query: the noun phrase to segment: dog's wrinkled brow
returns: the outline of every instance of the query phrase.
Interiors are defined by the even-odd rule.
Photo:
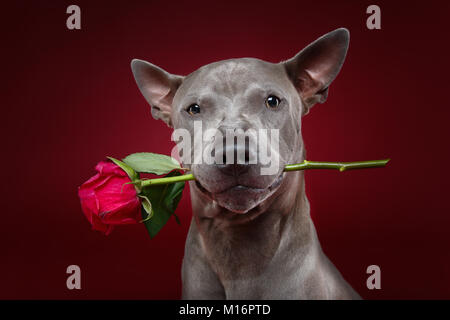
[[[207,105],[213,103],[217,98],[219,96],[233,100],[237,95],[241,95],[245,97],[249,97],[255,95],[267,96],[270,95],[275,95],[281,98],[285,93],[276,83],[268,82],[262,82],[264,83],[259,83],[237,84],[240,92],[231,91],[227,88],[223,87],[230,87],[230,84],[223,83],[223,85],[219,86],[206,86],[188,93],[185,95],[184,100],[193,103],[197,103],[201,105]]]
[[[269,95],[275,95],[280,97],[285,94],[284,93],[284,89],[283,91],[280,86],[279,86],[275,83],[264,82],[262,83],[250,83],[245,89],[244,95],[249,96],[253,94],[258,94],[266,96]]]
[[[198,92],[196,92],[188,93],[184,98],[184,103],[187,104],[197,103],[201,106],[207,106],[213,104],[216,99],[215,95],[208,89],[210,88],[205,88]]]

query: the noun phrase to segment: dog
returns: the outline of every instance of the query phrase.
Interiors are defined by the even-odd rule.
[[[164,121],[170,127],[194,132],[194,121],[201,121],[204,129],[213,128],[223,132],[228,130],[275,129],[279,132],[278,171],[262,176],[260,162],[250,164],[247,160],[254,151],[246,147],[244,163],[184,164],[197,179],[190,182],[193,216],[187,237],[182,268],[182,299],[360,299],[360,297],[323,253],[310,214],[310,206],[306,196],[303,171],[283,173],[285,164],[302,162],[306,157],[301,132],[301,120],[314,104],[325,102],[331,82],[335,79],[344,62],[349,44],[349,31],[341,28],[320,37],[290,59],[279,63],[271,63],[253,58],[230,59],[205,65],[187,76],[174,75],[146,61],[134,59],[130,65],[138,87],[150,106],[153,117]],[[223,150],[223,160],[228,154],[228,150]]]

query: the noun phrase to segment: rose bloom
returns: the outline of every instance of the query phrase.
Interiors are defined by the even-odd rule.
[[[132,184],[128,184],[131,180],[125,171],[111,161],[103,161],[97,164],[96,169],[98,173],[80,186],[78,192],[80,199],[83,212],[91,224],[93,229],[100,231],[107,235],[110,233],[115,225],[134,224],[141,221],[141,205],[135,188]]]

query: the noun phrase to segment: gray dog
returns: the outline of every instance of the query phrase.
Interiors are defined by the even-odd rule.
[[[191,170],[197,180],[190,182],[193,216],[186,243],[182,272],[183,286],[182,294],[184,299],[356,299],[360,298],[322,251],[310,214],[309,204],[305,192],[303,171],[283,173],[284,166],[289,163],[299,163],[304,160],[305,154],[301,131],[301,119],[314,104],[326,101],[329,86],[338,74],[345,58],[349,42],[349,31],[341,28],[322,36],[289,60],[275,64],[252,58],[232,59],[206,65],[185,77],[170,74],[158,67],[142,60],[132,60],[132,71],[141,92],[150,105],[153,117],[162,120],[174,129],[183,128],[193,133],[195,120],[202,121],[203,129],[214,128],[224,132],[230,129],[279,129],[279,169],[275,174],[260,175],[261,163],[183,164]],[[255,150],[245,150],[246,158]]]

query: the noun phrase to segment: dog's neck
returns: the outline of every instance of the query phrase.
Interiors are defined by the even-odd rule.
[[[215,201],[208,198],[197,189],[194,183],[191,183],[191,194],[195,224],[198,231],[200,241],[205,254],[215,272],[223,279],[235,279],[259,275],[266,265],[271,262],[280,251],[295,243],[296,246],[307,246],[315,239],[315,233],[310,219],[309,206],[305,193],[303,171],[288,173],[277,191],[262,203],[246,214],[235,214],[217,205]]]

